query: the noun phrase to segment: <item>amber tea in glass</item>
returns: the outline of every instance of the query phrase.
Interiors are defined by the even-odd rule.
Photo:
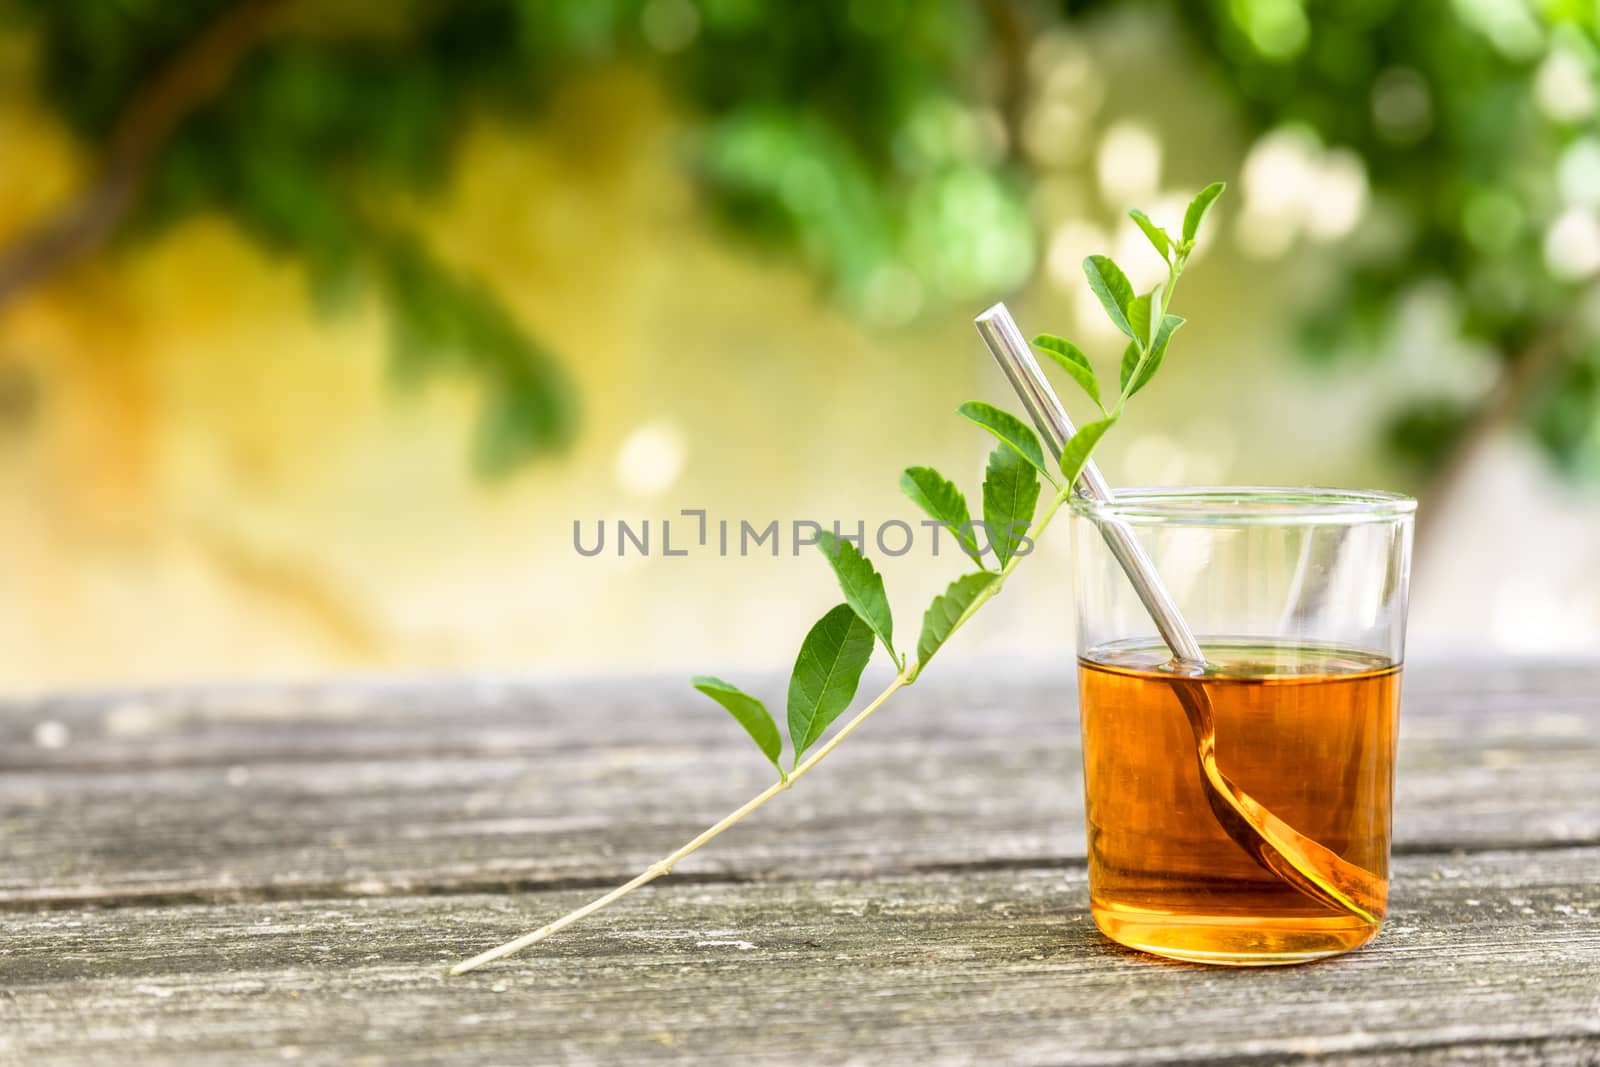
[[[1216,489],[1123,491],[1110,502],[1075,504],[1074,545],[1079,611],[1079,679],[1092,915],[1101,932],[1129,947],[1190,961],[1238,965],[1302,962],[1354,949],[1377,935],[1386,907],[1391,804],[1413,501],[1388,494],[1322,490]],[[1106,523],[1119,523],[1138,538],[1203,646],[1204,665],[1176,662],[1104,543]],[[1253,825],[1266,821],[1280,829],[1267,840],[1304,840],[1275,857]]]

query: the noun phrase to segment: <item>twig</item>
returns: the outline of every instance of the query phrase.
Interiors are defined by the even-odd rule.
[[[569,926],[661,876],[669,873],[675,864],[735,825],[805,775],[847,736],[863,723],[895,692],[910,682],[903,672],[825,744],[788,775],[778,781],[665,858],[652,864],[636,877],[586,905],[539,929],[478,955],[451,968],[451,975],[462,975],[492,961],[515,953]]]
[[[1000,57],[998,74],[997,105],[1006,134],[1005,156],[1008,160],[1015,161],[1023,158],[1022,136],[1028,95],[1027,52],[1030,33],[1011,0],[983,0],[983,11]]]
[[[651,865],[638,875],[593,901],[536,930],[484,952],[452,967],[449,973],[453,976],[463,975],[490,962],[514,954],[600,910],[671,871],[675,864],[697,850],[789,788],[825,758],[897,691],[913,683],[925,664],[914,662],[907,665],[888,687],[842,727],[814,753],[798,765],[793,772],[776,782],[672,853]],[[1006,578],[1024,557],[1019,555],[1011,558],[991,583],[967,607],[952,626],[951,637],[985,603],[998,594]],[[1064,490],[1055,496],[1034,527],[1033,536],[1037,541],[1068,496],[1069,490]]]

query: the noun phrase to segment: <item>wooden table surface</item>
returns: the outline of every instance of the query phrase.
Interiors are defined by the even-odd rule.
[[[201,689],[55,698],[0,705],[0,1063],[264,1062],[961,1063],[1600,1063],[1600,662],[1409,669],[1405,685],[1391,918],[1381,938],[1362,952],[1303,967],[1235,971],[1166,963],[1121,949],[1098,936],[1087,914],[1079,757],[1069,669],[1035,671],[1019,681],[927,680],[900,696],[807,780],[650,888],[523,956],[453,980],[447,964],[553,918],[634,873],[767,784],[770,769],[725,716],[675,677],[552,684],[462,681]]]

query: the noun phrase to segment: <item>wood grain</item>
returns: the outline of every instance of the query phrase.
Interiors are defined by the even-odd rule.
[[[1020,870],[755,885],[664,885],[549,943],[537,954],[459,979],[443,978],[444,964],[582,901],[574,892],[0,913],[0,960],[9,994],[0,1000],[0,1061],[39,1063],[164,1060],[181,1054],[214,1063],[248,1063],[290,1047],[299,1062],[382,1061],[800,1063],[1277,1063],[1319,1054],[1338,1062],[1503,1062],[1592,1062],[1600,1047],[1600,848],[1402,858],[1388,930],[1368,950],[1310,966],[1242,972],[1166,963],[1119,949],[1093,932],[1082,870]]]
[[[1393,914],[1378,943],[1351,956],[1299,968],[1236,972],[1163,963],[1120,950],[1096,934],[1086,914],[1077,737],[1069,669],[923,683],[899,698],[809,780],[654,887],[523,957],[462,980],[444,979],[445,964],[552,918],[671,848],[763,786],[769,771],[739,732],[677,679],[317,684],[54,696],[0,707],[0,1063],[298,1062],[831,1063],[1598,1063],[1600,1048],[1600,662],[1410,669],[1404,700]]]
[[[613,685],[343,686],[157,694],[48,702],[0,711],[7,737],[0,745],[0,824],[6,828],[6,863],[0,867],[0,906],[43,906],[136,899],[181,901],[600,886],[626,879],[767,785],[771,770],[732,723],[679,679]],[[679,869],[690,879],[757,880],[996,866],[1079,864],[1083,858],[1081,769],[1070,674],[1033,674],[1025,680],[919,687],[902,695],[809,780]],[[1569,667],[1465,681],[1448,672],[1421,672],[1407,681],[1396,818],[1397,853],[1600,843],[1600,716],[1592,712],[1600,668]],[[30,740],[41,722],[58,723],[70,739],[59,749],[41,749]]]

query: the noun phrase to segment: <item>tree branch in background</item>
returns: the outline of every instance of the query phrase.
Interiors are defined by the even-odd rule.
[[[998,81],[997,104],[1006,134],[1006,158],[1015,162],[1023,159],[1023,130],[1029,91],[1028,76],[1028,32],[1012,0],[984,0],[983,8],[998,55]]]
[[[224,88],[242,58],[272,30],[275,13],[286,0],[244,0],[221,15],[133,99],[114,131],[97,179],[57,215],[0,255],[0,307],[105,241],[128,212],[144,182],[153,159],[175,127]]]
[[[1420,495],[1424,505],[1419,514],[1416,533],[1416,557],[1422,567],[1444,526],[1444,520],[1485,448],[1497,435],[1511,426],[1521,414],[1529,397],[1561,364],[1565,346],[1566,330],[1558,326],[1541,334],[1515,360],[1505,364],[1493,388],[1446,453],[1442,464],[1430,479]]]

